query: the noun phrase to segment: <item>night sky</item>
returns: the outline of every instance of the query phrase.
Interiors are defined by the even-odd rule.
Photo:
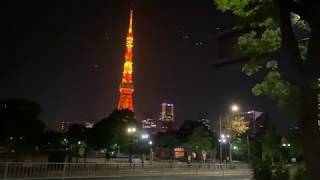
[[[26,98],[39,102],[43,108],[43,119],[49,128],[56,129],[60,121],[68,121],[80,123],[86,120],[96,121],[106,116],[116,107],[119,96],[118,89],[122,73],[123,59],[125,47],[125,39],[128,27],[130,2],[122,0],[85,0],[25,1],[11,0],[4,4],[5,31],[1,32],[0,49],[0,97]],[[137,119],[142,119],[151,116],[158,118],[161,102],[174,103],[177,123],[181,124],[184,120],[195,119],[205,114],[213,122],[217,120],[220,112],[227,113],[230,104],[234,102],[238,103],[243,111],[254,110],[265,111],[278,126],[282,130],[294,123],[292,117],[287,112],[279,112],[271,100],[265,97],[256,97],[251,94],[251,86],[260,79],[250,78],[241,73],[241,64],[235,64],[218,68],[212,66],[215,55],[215,43],[214,39],[218,28],[224,29],[232,26],[232,18],[217,11],[212,0],[136,0],[133,5],[134,9],[134,82],[135,86],[134,101]]]

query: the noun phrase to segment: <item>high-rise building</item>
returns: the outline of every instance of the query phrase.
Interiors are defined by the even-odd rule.
[[[146,130],[150,133],[153,134],[157,133],[157,125],[154,119],[155,118],[147,118],[143,120],[142,121],[142,128]]]
[[[165,102],[161,104],[161,109],[160,116],[159,120],[162,121],[170,122],[172,121],[173,123],[174,119],[174,106],[173,104],[165,103]]]
[[[60,131],[63,132],[67,132],[69,129],[71,125],[71,122],[65,121],[61,121],[60,124]]]
[[[254,136],[264,130],[265,122],[265,117],[263,112],[253,111],[254,110],[246,112],[241,112],[237,114],[245,118],[246,122],[247,120],[248,122],[249,127],[248,132],[251,135],[249,136]]]
[[[202,123],[209,131],[211,128],[211,127],[209,119],[206,118],[206,117],[202,117],[198,119],[198,122]]]
[[[119,90],[120,92],[120,96],[118,104],[118,109],[129,109],[132,111],[134,111],[133,99],[133,95],[134,89],[132,77],[133,68],[132,66],[133,62],[132,60],[133,52],[132,54],[133,44],[133,39],[134,41],[133,34],[132,24],[133,18],[133,10],[130,10],[130,14],[129,27],[126,39],[126,47],[124,59],[125,60],[124,65],[122,78]]]
[[[155,122],[153,118],[147,118],[143,120],[142,121],[142,126],[144,129],[148,129],[155,128],[157,127]]]
[[[89,129],[94,127],[94,125],[95,123],[88,121],[87,121],[83,123],[83,125],[85,128],[89,128]]]
[[[160,133],[161,132],[166,132],[172,130],[174,126],[174,105],[172,104],[166,103],[162,103],[161,106],[160,116],[158,125]]]

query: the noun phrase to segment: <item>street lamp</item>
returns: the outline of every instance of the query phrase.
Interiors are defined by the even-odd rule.
[[[147,142],[149,143],[150,149],[149,160],[151,164],[153,161],[153,147],[152,149],[153,142],[151,141]]]
[[[136,132],[136,128],[134,127],[129,127],[128,126],[127,131],[129,135],[129,162],[131,165],[132,161],[132,135]]]
[[[149,135],[147,134],[142,134],[141,137],[142,141],[145,141],[145,140],[149,139]],[[141,162],[144,163],[144,149],[145,151],[144,146],[144,142],[143,142],[142,147],[142,155]]]
[[[222,115],[220,113],[219,118],[219,128],[220,140],[219,138],[220,146],[220,165],[222,162],[222,147],[221,143],[225,143],[226,142],[225,135],[220,133],[222,132],[221,128],[222,129],[221,125],[222,123],[221,124],[222,119]],[[232,104],[231,107],[231,112],[233,112],[234,113],[239,111],[240,109],[240,107],[238,105],[234,104]],[[227,135],[227,138],[230,138],[230,135]],[[230,153],[231,155],[231,151],[230,149]],[[230,140],[229,141],[230,143]]]
[[[234,112],[238,112],[240,108],[239,107],[238,105],[234,104],[231,106],[231,111]]]
[[[143,139],[148,139],[149,137],[149,135],[147,134],[142,134],[141,137]]]
[[[232,164],[232,143],[230,138],[229,143],[229,152],[230,164]],[[237,104],[233,104],[232,106],[231,104],[231,109],[232,113],[235,113],[239,111],[240,109],[240,108]]]
[[[228,141],[226,140],[231,136],[227,134],[228,135],[222,134],[221,134],[219,139],[220,147],[220,165],[222,162],[222,144],[224,144]]]
[[[127,131],[130,135],[131,134],[136,132],[136,128],[134,127],[129,127],[128,129],[127,127]]]

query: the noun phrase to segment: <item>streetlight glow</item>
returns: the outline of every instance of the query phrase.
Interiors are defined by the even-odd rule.
[[[234,104],[231,106],[231,108],[232,112],[236,112],[240,110],[238,109],[240,109],[238,105]]]
[[[127,128],[127,131],[129,134],[134,133],[136,132],[136,128],[134,127],[131,127]]]
[[[147,134],[142,134],[141,137],[143,139],[148,139],[149,137],[149,135]]]

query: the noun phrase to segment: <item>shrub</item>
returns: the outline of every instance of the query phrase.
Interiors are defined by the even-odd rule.
[[[278,165],[275,172],[272,180],[289,180],[289,175],[288,168],[287,168],[280,164],[281,165]]]
[[[258,180],[270,180],[272,179],[272,175],[271,162],[266,160],[261,160],[255,159],[257,160],[253,160],[252,166],[253,172],[253,179]]]

